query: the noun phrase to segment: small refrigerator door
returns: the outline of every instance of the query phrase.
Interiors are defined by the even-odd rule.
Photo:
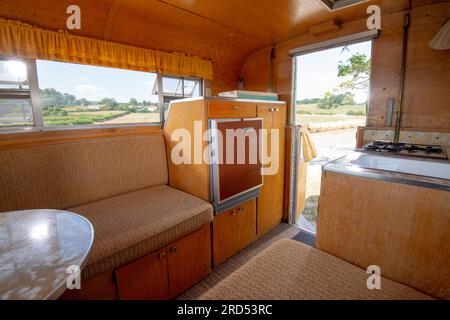
[[[263,180],[261,173],[262,166],[260,160],[260,146],[262,123],[262,119],[253,119],[221,119],[211,120],[210,126],[213,130],[212,137],[212,152],[213,156],[212,173],[212,186],[213,200],[216,211],[226,210],[247,200],[256,197]]]

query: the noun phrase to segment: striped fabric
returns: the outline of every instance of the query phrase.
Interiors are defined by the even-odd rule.
[[[210,204],[200,199],[165,185],[161,185],[76,207],[69,210],[78,213],[89,219],[94,226],[95,234],[94,243],[82,275],[84,280],[91,278],[104,272],[112,270],[146,254],[150,253],[199,229],[213,220],[213,212]]]
[[[99,139],[11,149],[0,151],[0,212],[24,209],[33,209],[46,208],[63,209],[125,193],[134,191],[149,187],[168,183],[167,165],[164,139],[162,135],[121,137]]]
[[[381,279],[381,290],[368,290],[366,283],[368,276],[366,271],[328,254],[299,242],[292,240],[280,240],[253,258],[246,264],[200,297],[200,299],[223,300],[263,300],[267,299],[284,300],[317,300],[354,299],[358,300],[377,299],[430,299],[432,298],[408,287],[384,278]]]

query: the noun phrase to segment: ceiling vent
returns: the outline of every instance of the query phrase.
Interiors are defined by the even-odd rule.
[[[361,3],[368,1],[366,0],[318,0],[322,3],[330,10],[332,11],[344,8]]]

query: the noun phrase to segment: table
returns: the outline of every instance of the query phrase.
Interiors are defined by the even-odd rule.
[[[74,278],[68,270],[75,270],[83,267],[92,245],[94,237],[94,231],[90,222],[84,217],[67,211],[57,210],[40,209],[38,210],[25,210],[0,213],[0,299],[17,299],[21,300],[36,299],[56,299],[66,290],[69,277]]]

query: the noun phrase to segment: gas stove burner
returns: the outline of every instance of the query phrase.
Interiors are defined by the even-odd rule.
[[[384,153],[394,153],[402,155],[406,155],[428,157],[443,159],[447,159],[447,156],[443,148],[439,146],[434,146],[418,145],[403,143],[398,143],[382,141],[374,141],[374,142],[364,147],[364,150],[368,151]]]

